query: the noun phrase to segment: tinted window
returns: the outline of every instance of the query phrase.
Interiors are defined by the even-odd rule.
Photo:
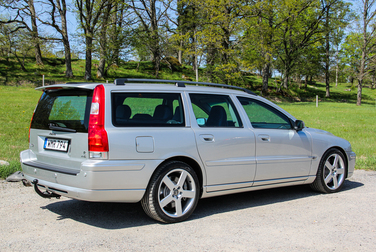
[[[192,106],[197,122],[200,127],[242,127],[242,123],[236,110],[229,96],[223,95],[197,94],[190,94],[190,98],[192,103]]]
[[[77,89],[59,90],[46,91],[42,96],[37,107],[31,124],[31,128],[49,130],[49,124],[65,128],[74,129],[78,132],[88,132],[88,127],[89,115],[92,97],[92,91]]]
[[[125,126],[142,126],[149,127],[153,126],[168,127],[174,127],[185,126],[183,107],[180,94],[172,93],[112,93],[112,119],[114,126],[120,127]]]
[[[238,97],[239,100],[248,116],[253,128],[262,128],[285,129],[291,129],[291,124],[289,118],[277,110],[270,106],[266,104],[259,101],[248,98],[242,97]]]

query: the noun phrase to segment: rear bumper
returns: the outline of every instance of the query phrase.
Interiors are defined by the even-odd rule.
[[[38,162],[33,157],[30,150],[26,150],[20,153],[21,164],[25,178],[31,182],[37,179],[40,190],[46,190],[57,194],[63,196],[80,200],[98,202],[123,202],[132,203],[140,201],[144,194],[150,179],[156,167],[160,164],[161,160],[86,160],[82,162],[80,168],[75,170],[70,168]]]
[[[139,189],[133,189],[135,190],[127,189],[123,189],[115,190],[111,189],[107,190],[92,190],[75,187],[67,186],[38,179],[38,185],[41,190],[45,190],[63,196],[70,198],[87,201],[96,202],[122,202],[133,203],[137,202],[141,200],[144,194],[145,190]],[[32,181],[37,178],[28,175],[24,175],[27,180]]]

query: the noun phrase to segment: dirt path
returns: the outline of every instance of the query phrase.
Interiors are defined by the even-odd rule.
[[[0,251],[341,251],[376,251],[376,172],[356,171],[352,178],[346,181],[343,192],[327,195],[315,193],[305,186],[300,186],[238,194],[201,200],[196,210],[189,220],[182,223],[166,225],[155,222],[144,214],[139,204],[118,204],[82,202],[65,198],[59,199],[43,199],[36,194],[31,187],[25,187],[20,183],[0,182]]]

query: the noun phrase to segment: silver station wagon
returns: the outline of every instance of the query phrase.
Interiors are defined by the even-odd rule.
[[[323,193],[332,193],[340,190],[346,178],[353,175],[356,157],[349,142],[326,131],[305,127],[304,123],[269,101],[244,88],[210,83],[162,80],[118,79],[112,84],[70,83],[39,88],[43,93],[35,110],[31,123],[29,137],[29,149],[20,153],[23,171],[26,179],[32,182],[37,193],[46,198],[63,196],[80,200],[102,202],[140,202],[147,215],[160,222],[171,223],[185,220],[192,214],[200,198],[285,186],[308,184],[314,189]]]

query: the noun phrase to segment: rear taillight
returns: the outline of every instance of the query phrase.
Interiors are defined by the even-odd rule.
[[[105,121],[105,89],[103,85],[98,85],[94,90],[93,95],[90,113],[90,116],[88,130],[88,141],[89,157],[96,159],[108,159],[108,153],[109,149],[107,133],[104,127]]]

